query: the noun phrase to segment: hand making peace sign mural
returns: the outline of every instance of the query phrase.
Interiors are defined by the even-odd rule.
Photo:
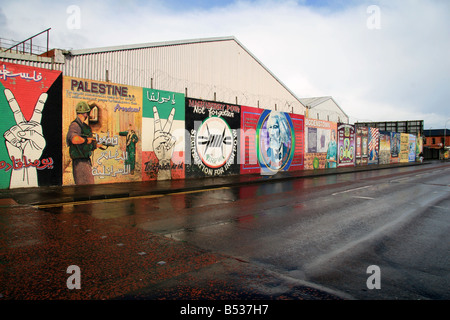
[[[180,179],[184,179],[185,151],[185,98],[184,94],[147,88],[143,88],[143,103],[142,136],[142,164],[143,180],[157,180]]]
[[[0,68],[0,112],[2,116],[0,131],[4,141],[0,146],[0,188],[35,187],[41,185],[61,185],[61,173],[60,169],[61,157],[61,110],[62,102],[61,93],[62,77],[61,72],[1,62]]]

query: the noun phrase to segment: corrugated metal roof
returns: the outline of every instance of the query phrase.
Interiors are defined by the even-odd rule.
[[[83,55],[87,55],[99,53],[115,52],[120,51],[135,50],[151,48],[155,48],[169,46],[173,46],[212,42],[229,41],[234,41],[245,51],[278,82],[302,105],[305,106],[294,92],[293,92],[254,55],[240,42],[233,36],[227,36],[223,37],[219,37],[203,38],[183,40],[171,41],[148,43],[135,44],[116,46],[103,47],[87,49],[73,50],[70,51],[70,55],[76,56]]]
[[[41,61],[27,57],[8,57],[0,55],[0,60],[7,62],[13,62],[62,71],[64,75],[99,80],[105,79],[105,72],[115,70],[112,81],[145,87],[149,86],[148,79],[154,73],[160,76],[158,86],[167,88],[173,86],[167,84],[171,74],[158,74],[162,69],[173,71],[177,74],[192,73],[198,78],[198,70],[192,70],[189,64],[177,66],[170,62],[184,52],[192,54],[195,50],[189,50],[187,45],[210,44],[231,41],[247,54],[249,59],[254,61],[270,77],[293,98],[298,107],[305,109],[305,105],[297,95],[293,92],[241,43],[233,35],[224,37],[218,37],[148,43],[135,44],[66,51],[61,51],[62,61],[49,60],[53,62]],[[215,85],[222,85],[223,89],[232,90],[226,94],[236,96],[237,101],[237,92],[247,85],[246,81],[250,81],[248,77],[244,80],[240,78],[232,87],[228,82],[213,83],[209,91],[221,90]],[[269,98],[271,102],[275,102],[275,110],[277,106],[277,95],[265,96],[260,92],[246,92],[244,89],[241,93],[245,101],[249,99],[256,105],[256,98],[259,106],[259,97],[265,101]],[[259,74],[250,80],[257,86],[267,85]],[[236,70],[230,70],[222,67],[218,69],[223,73],[225,77],[235,75]],[[180,51],[163,51],[166,47],[180,46]],[[151,60],[147,59],[149,50],[155,50],[155,58]],[[281,98],[279,106],[282,104],[291,105],[285,98]],[[237,59],[238,67],[243,67],[244,60]],[[266,104],[262,101],[263,107],[271,108],[272,104]],[[212,80],[212,74],[205,74],[206,79]],[[213,46],[207,46],[208,50],[214,51]],[[153,63],[163,63],[162,68]],[[255,70],[248,67],[247,72],[251,72]],[[213,54],[222,55],[222,50]],[[209,66],[209,60],[202,65]],[[148,74],[142,75],[148,71],[154,72]],[[204,85],[201,83],[194,83],[194,85]],[[184,79],[175,79],[180,82]],[[181,48],[186,45],[186,50]],[[294,106],[291,111],[294,112]]]
[[[333,98],[330,96],[326,96],[324,97],[319,97],[305,98],[301,98],[300,100],[305,106],[309,108],[313,108],[322,103]]]
[[[301,98],[300,101],[304,106],[310,109],[311,109],[320,105],[328,100],[330,100],[330,98],[333,102],[343,114],[347,117],[349,117],[348,116],[334,99],[330,96],[325,96],[323,97],[317,97],[305,98]]]
[[[70,50],[70,54],[74,55],[78,55],[98,53],[129,50],[134,50],[138,49],[160,47],[165,46],[184,45],[196,43],[210,42],[227,41],[233,40],[239,43],[235,37],[230,36],[228,37],[221,37],[203,38],[183,40],[146,43],[134,44],[115,46],[102,47],[85,49],[74,50]]]

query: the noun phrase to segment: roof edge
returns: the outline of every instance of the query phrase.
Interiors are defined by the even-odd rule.
[[[303,101],[301,102],[304,103],[306,107],[313,108],[322,103],[333,98],[330,96],[323,96],[319,97],[315,97],[303,98],[299,99]],[[309,104],[306,100],[313,100],[312,103]]]
[[[303,100],[302,103],[308,108],[313,108],[322,103],[326,101],[331,99],[341,112],[348,118],[349,118],[348,114],[344,111],[332,96],[325,96],[321,97],[317,97],[303,98],[299,100]],[[310,105],[306,104],[304,100],[306,99],[321,99],[323,100],[318,100],[314,102]]]
[[[304,107],[306,106],[302,103],[298,96],[294,93],[276,76],[254,55],[234,36],[225,36],[221,37],[216,37],[202,38],[183,40],[169,41],[149,43],[134,44],[118,46],[101,47],[89,49],[70,50],[70,55],[76,55],[91,54],[115,51],[128,50],[132,50],[146,48],[167,46],[182,45],[198,43],[212,42],[223,41],[234,41],[246,52],[259,64],[278,82]]]
[[[224,37],[220,37],[202,38],[183,40],[166,41],[146,43],[123,45],[92,48],[72,50],[70,50],[70,55],[78,55],[98,53],[113,51],[132,50],[146,48],[167,46],[182,45],[188,44],[208,42],[225,41],[229,41],[233,40],[239,42],[232,36],[228,36]]]
[[[304,107],[306,108],[306,107],[299,97],[286,86],[275,74],[273,74],[271,70],[267,67],[250,51],[238,40],[234,37],[231,38],[245,51],[259,64],[279,83],[284,88]]]

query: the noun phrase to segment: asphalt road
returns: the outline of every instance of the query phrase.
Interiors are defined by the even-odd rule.
[[[375,300],[446,300],[450,298],[449,283],[450,209],[450,165],[436,163],[431,165],[342,174],[252,185],[158,195],[129,199],[124,198],[40,207],[13,207],[4,209],[0,218],[0,300],[144,299],[220,299],[331,300],[338,299]],[[81,269],[81,289],[68,289],[68,266],[76,265]]]
[[[156,215],[141,227],[149,231],[192,244],[200,248],[238,258],[294,280],[298,280],[332,292],[343,298],[358,299],[400,299],[404,300],[433,299],[449,299],[450,261],[450,168],[437,166],[431,167],[418,167],[356,173],[213,191],[168,198],[166,204],[160,206]],[[379,288],[368,289],[367,281],[372,275],[371,283],[379,282]],[[371,266],[378,266],[378,273],[368,270]]]

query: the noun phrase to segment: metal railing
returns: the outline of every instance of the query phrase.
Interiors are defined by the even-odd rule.
[[[49,51],[49,32],[52,28],[49,28],[24,40],[16,44],[15,44],[7,49],[3,50],[3,52],[13,52],[15,48],[15,53],[28,53],[33,56],[33,47],[34,49],[34,54],[38,55]],[[33,39],[40,35],[46,33],[47,37],[46,42],[46,49],[45,51],[39,48],[45,48],[41,46],[33,45]]]

